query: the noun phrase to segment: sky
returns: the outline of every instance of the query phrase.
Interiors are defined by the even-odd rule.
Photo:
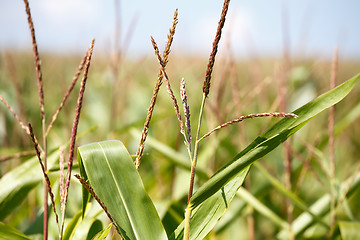
[[[95,37],[95,51],[110,53],[115,47],[116,11],[120,20],[120,39],[116,43],[120,48],[125,49],[128,56],[140,56],[153,53],[150,36],[154,37],[160,47],[164,46],[174,11],[177,7],[179,11],[179,20],[172,49],[176,54],[200,56],[208,56],[211,50],[212,43],[220,16],[223,0],[134,0],[130,1],[112,0],[29,0],[35,28],[39,51],[52,52],[63,54],[70,54],[74,52],[82,53],[86,51],[92,38]],[[281,56],[285,41],[289,45],[291,55],[305,57],[320,57],[331,58],[335,47],[338,46],[340,57],[360,59],[360,21],[359,17],[360,1],[356,0],[341,1],[337,0],[231,0],[221,47],[229,43],[237,58],[246,58],[254,54],[258,56]],[[23,0],[0,0],[0,51],[11,49],[31,50],[31,40]]]

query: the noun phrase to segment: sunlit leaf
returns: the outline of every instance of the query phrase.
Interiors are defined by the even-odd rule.
[[[106,142],[93,143],[79,147],[80,163],[83,165],[91,186],[93,187],[94,191],[104,204],[114,220],[124,238],[127,239],[167,239],[166,234],[154,205],[145,190],[139,174],[134,165],[132,159],[124,145],[119,141],[104,141]]]

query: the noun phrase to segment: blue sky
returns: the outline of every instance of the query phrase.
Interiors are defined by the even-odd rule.
[[[340,56],[346,58],[360,58],[360,21],[359,17],[360,1],[354,0],[343,1],[337,0],[231,0],[229,11],[221,47],[226,42],[230,42],[231,46],[237,57],[245,58],[254,53],[260,56],[268,56],[281,55],[284,43],[284,29],[288,32],[291,54],[305,57],[318,56],[330,58],[336,44],[339,48]],[[128,46],[128,56],[135,56],[153,53],[150,41],[151,34],[160,46],[164,45],[174,10],[179,8],[179,21],[172,51],[178,54],[187,54],[208,56],[215,33],[223,2],[222,0],[154,0],[150,1],[140,0],[125,1],[120,0],[121,34],[120,46]],[[35,26],[40,51],[54,51],[59,53],[84,52],[88,46],[93,36],[96,40],[96,51],[110,53],[114,45],[115,17],[114,0],[29,0]],[[24,7],[23,0],[0,0],[0,52],[9,48],[31,49],[31,42]],[[131,35],[130,41],[125,41],[126,35]]]

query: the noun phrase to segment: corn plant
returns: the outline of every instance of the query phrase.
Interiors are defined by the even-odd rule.
[[[188,96],[189,79],[180,81],[180,100],[176,97],[172,87],[173,79],[167,70],[167,66],[178,20],[178,10],[175,11],[165,48],[161,56],[156,40],[150,37],[158,67],[158,75],[150,102],[143,129],[141,133],[133,126],[128,132],[140,139],[136,153],[132,155],[132,149],[126,147],[126,141],[112,140],[89,143],[76,148],[78,163],[74,162],[76,142],[82,135],[77,133],[81,110],[84,103],[85,89],[90,67],[94,45],[94,38],[79,66],[58,108],[48,121],[46,117],[44,91],[41,63],[35,37],[35,32],[28,1],[24,0],[32,41],[37,83],[39,94],[41,140],[36,137],[35,124],[25,123],[23,116],[19,116],[2,95],[0,99],[19,124],[33,144],[35,151],[23,151],[20,156],[30,156],[30,159],[7,172],[0,180],[0,221],[0,239],[32,239],[37,238],[81,239],[109,239],[109,233],[113,238],[130,239],[211,239],[215,231],[220,232],[229,225],[233,218],[222,219],[234,202],[241,199],[240,210],[250,205],[252,211],[257,211],[265,218],[269,219],[277,226],[276,231],[272,236],[281,239],[307,238],[306,232],[318,227],[324,229],[320,237],[351,239],[359,239],[359,225],[348,204],[347,200],[356,194],[360,184],[359,167],[351,176],[340,182],[337,181],[335,171],[334,136],[357,118],[360,112],[359,104],[346,115],[337,126],[334,122],[334,105],[344,99],[353,89],[360,78],[358,74],[336,87],[335,82],[337,74],[337,49],[334,55],[330,90],[290,113],[285,112],[285,98],[283,82],[279,83],[280,111],[256,113],[239,116],[229,121],[224,121],[216,127],[207,129],[203,126],[214,80],[212,76],[219,45],[229,6],[231,0],[225,0],[205,73],[202,89],[197,90],[201,100],[196,123],[189,117],[193,99]],[[290,138],[310,121],[329,108],[329,139],[321,139],[317,145],[321,146],[329,140],[331,154],[329,167],[323,171],[329,179],[329,186],[323,185],[330,190],[309,206],[292,189],[292,155],[298,154],[291,146]],[[140,173],[142,161],[148,160],[144,157],[145,143],[162,153],[176,165],[189,173],[189,178],[181,180],[189,183],[187,196],[168,205],[164,214],[148,193],[145,186],[146,182]],[[236,153],[213,173],[205,170],[200,166],[201,161],[200,152],[202,148],[213,148],[210,154],[215,154],[217,145],[211,145],[211,138],[235,124],[252,124],[250,119],[267,117],[281,119],[257,136],[242,150],[236,148]],[[180,136],[186,150],[180,153],[148,135],[155,108],[158,104],[158,95],[161,85],[165,85],[175,111]],[[7,217],[17,210],[26,196],[42,182],[44,190],[43,199],[43,213],[33,222],[42,221],[43,232],[40,237],[31,235],[31,229],[25,234],[5,223]],[[57,147],[50,149],[48,143],[49,134],[76,84],[82,71],[83,75],[76,104],[70,139],[65,141]],[[267,183],[266,187],[271,186],[284,196],[287,220],[284,219],[243,186],[254,170],[259,171]],[[263,157],[284,144],[286,183],[282,183],[261,164]],[[73,215],[66,213],[71,179],[81,182],[82,193],[72,192],[81,196],[82,207]],[[322,183],[322,179],[316,173],[309,160],[303,160],[304,170],[311,172],[317,181]],[[318,149],[304,141],[302,151],[308,151],[311,160],[312,154],[321,156]],[[344,208],[350,221],[343,220],[338,212],[340,207]],[[111,104],[111,113],[117,113],[115,107],[118,96],[113,96]],[[49,234],[49,225],[54,225],[55,234]],[[81,235],[76,235],[78,229],[86,231]],[[68,158],[65,157],[65,149],[69,147]],[[52,212],[48,211],[49,201],[50,197]],[[246,235],[233,238],[246,239]],[[106,219],[99,220],[101,213]],[[3,162],[8,158],[0,156]],[[73,168],[79,173],[73,174]],[[119,69],[114,69],[114,76]]]
[[[200,136],[201,125],[205,103],[210,91],[211,76],[221,34],[229,4],[226,0],[224,5],[209,61],[203,86],[203,96],[201,104],[195,140],[192,143],[190,115],[184,80],[181,81],[180,92],[184,111],[184,117],[180,114],[178,102],[171,88],[169,77],[166,71],[166,64],[177,21],[177,11],[175,14],[166,49],[161,58],[155,39],[151,39],[160,67],[159,75],[136,156],[135,165],[127,149],[121,141],[116,140],[93,143],[79,147],[78,152],[79,164],[82,176],[78,177],[90,192],[105,210],[120,235],[125,239],[204,239],[222,216],[243,183],[252,165],[257,161],[276,148],[299,130],[308,122],[326,109],[334,105],[346,96],[359,80],[360,75],[355,76],[348,81],[299,108],[292,113],[262,113],[246,115],[220,125],[202,136]],[[185,218],[171,234],[166,234],[166,223],[161,221],[154,204],[146,193],[141,177],[137,171],[143,150],[158,90],[164,77],[167,89],[173,103],[183,139],[189,155],[189,161],[191,172],[187,207],[184,213]],[[214,132],[232,124],[237,123],[249,118],[267,116],[284,118],[260,135],[250,144],[213,175],[193,194],[194,181],[199,147],[201,142]],[[328,226],[317,213],[300,204],[303,208],[304,214],[308,214],[310,218],[308,221],[314,221]],[[89,194],[85,191],[83,196],[84,212],[89,198]],[[283,230],[289,233],[290,226],[284,223]]]

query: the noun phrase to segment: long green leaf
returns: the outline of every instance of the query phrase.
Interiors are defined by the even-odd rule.
[[[220,170],[201,187],[193,196],[190,203],[194,210],[191,218],[190,239],[201,239],[206,236],[218,220],[226,209],[228,204],[242,184],[251,164],[273,150],[297,131],[313,118],[327,108],[335,104],[344,98],[351,90],[359,80],[360,74],[359,74],[349,80],[298,109],[293,112],[299,116],[296,118],[285,118],[281,120],[263,134],[257,138],[245,149],[241,152],[226,166]],[[181,239],[183,234],[183,222],[175,231],[170,239]],[[213,206],[219,214],[214,214],[209,211]],[[207,212],[208,211],[208,215],[201,215]],[[210,216],[204,220],[204,217]]]
[[[40,165],[36,156],[18,166],[5,174],[0,180],[0,220],[4,219],[7,215],[11,213],[15,208],[19,206],[22,201],[26,199],[27,194],[39,184],[43,181],[43,176]],[[48,155],[48,168],[52,168],[55,164],[57,160],[59,155],[59,151],[57,150]]]
[[[145,190],[139,174],[134,165],[131,157],[124,145],[119,141],[104,141],[106,142],[93,143],[79,147],[78,151],[81,158],[79,160],[83,166],[91,185],[98,196],[104,203],[119,229],[125,239],[167,239],[166,234],[154,205]]]
[[[260,158],[264,156],[273,150],[295,133],[309,121],[323,111],[341,100],[348,94],[358,81],[360,77],[360,73],[354,77],[337,87],[320,96],[314,100],[294,111],[294,114],[299,116],[296,118],[285,118],[281,120],[263,134],[257,138],[245,149],[236,156],[229,164],[219,171],[211,178],[195,193],[191,199],[191,206],[194,208],[218,191],[238,173]]]
[[[0,239],[5,240],[29,240],[31,239],[16,229],[10,226],[3,224],[5,223],[0,222]]]

